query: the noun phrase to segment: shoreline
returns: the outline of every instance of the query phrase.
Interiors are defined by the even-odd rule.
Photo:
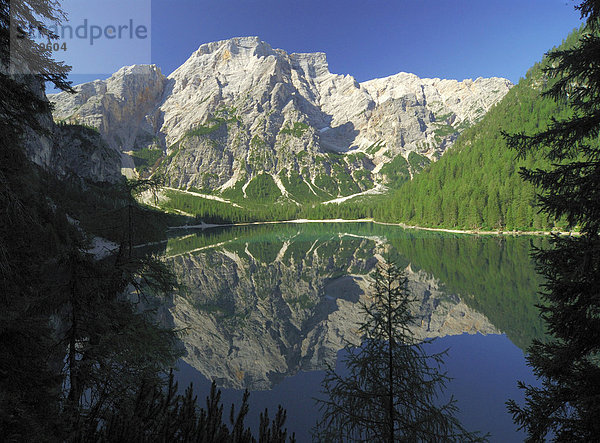
[[[372,223],[387,226],[395,226],[409,230],[418,230],[466,235],[484,235],[503,236],[507,235],[514,236],[548,236],[552,235],[571,236],[578,236],[580,232],[570,231],[508,231],[504,230],[500,231],[480,230],[465,230],[445,228],[434,228],[408,225],[404,223],[400,223],[382,222],[371,219],[356,219],[352,220],[342,219],[325,219],[321,220],[305,219],[297,219],[293,220],[271,221],[238,223],[218,224],[208,224],[203,222],[196,225],[188,225],[168,227],[169,230],[184,229],[209,229],[219,227],[229,227],[258,225],[279,224],[295,224],[318,223]]]

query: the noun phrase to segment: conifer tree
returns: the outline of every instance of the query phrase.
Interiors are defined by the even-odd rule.
[[[39,134],[45,132],[38,118],[40,114],[49,110],[49,104],[39,93],[41,89],[40,77],[22,74],[29,72],[41,74],[41,79],[51,81],[59,88],[68,90],[65,65],[52,61],[47,52],[31,46],[32,52],[25,47],[11,49],[11,24],[25,25],[34,20],[56,18],[61,14],[55,2],[41,0],[21,1],[0,0],[0,436],[7,441],[55,440],[60,433],[59,406],[60,378],[55,370],[50,350],[54,344],[50,319],[52,300],[49,296],[50,290],[44,277],[46,265],[66,240],[70,229],[64,218],[56,217],[44,197],[43,186],[38,175],[26,158],[23,145],[24,136],[35,131]],[[40,32],[49,38],[51,33],[40,24]],[[22,39],[23,46],[31,43],[26,39]],[[18,65],[18,71],[10,69]]]
[[[519,384],[526,396],[525,405],[518,405],[514,400],[508,401],[508,407],[519,427],[527,431],[529,441],[541,441],[549,436],[558,441],[597,441],[600,435],[600,159],[598,138],[600,133],[600,42],[599,26],[600,0],[585,0],[577,7],[588,20],[579,41],[569,48],[553,51],[548,54],[548,66],[545,71],[550,81],[545,95],[570,108],[571,116],[550,122],[547,130],[531,135],[521,133],[506,136],[509,144],[523,156],[540,149],[553,164],[551,168],[521,171],[522,177],[537,186],[540,192],[538,199],[541,211],[555,219],[564,218],[570,227],[578,229],[581,235],[577,237],[553,237],[550,249],[539,249],[534,252],[538,270],[547,279],[542,291],[543,304],[539,307],[551,338],[548,342],[534,341],[529,350],[528,360],[541,383],[540,387]]]
[[[374,274],[374,291],[372,303],[361,305],[365,318],[359,330],[363,335],[363,344],[358,347],[348,344],[345,348],[346,356],[342,363],[347,367],[348,375],[340,375],[330,367],[322,383],[324,398],[317,401],[323,414],[315,429],[315,436],[321,441],[360,441],[379,442],[412,441],[480,441],[480,436],[466,431],[455,417],[457,410],[454,399],[442,404],[438,397],[449,379],[440,369],[444,353],[426,354],[422,344],[415,340],[410,328],[415,323],[409,307],[413,301],[407,287],[408,279],[399,268],[392,264],[387,264],[378,267]]]
[[[254,437],[250,429],[244,424],[249,411],[249,393],[245,390],[238,410],[232,403],[228,414],[229,420],[223,416],[225,411],[221,399],[221,392],[213,381],[204,407],[199,406],[191,384],[182,395],[177,393],[178,388],[171,371],[166,388],[150,384],[140,384],[134,396],[128,397],[114,407],[105,418],[100,426],[94,428],[87,434],[78,436],[80,440],[91,441],[132,441],[191,442],[222,443],[226,442],[247,443],[278,443],[295,442],[295,434],[289,435],[285,426],[286,414],[280,405],[274,419],[270,422],[267,410],[260,414],[258,438]]]

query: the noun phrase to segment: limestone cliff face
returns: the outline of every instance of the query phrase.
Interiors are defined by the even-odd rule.
[[[158,125],[151,119],[162,94],[166,79],[155,66],[141,65],[122,68],[105,82],[99,80],[74,87],[76,94],[63,93],[49,96],[55,107],[54,112],[55,120],[73,123],[80,123],[97,128],[110,147],[123,150],[145,147],[152,141]],[[60,97],[55,101],[53,97]]]
[[[176,296],[170,311],[175,327],[186,331],[182,338],[187,354],[184,359],[208,378],[216,380],[222,386],[253,389],[268,389],[286,377],[303,370],[324,370],[327,364],[334,364],[338,352],[347,341],[359,344],[357,330],[362,318],[359,301],[368,302],[372,289],[369,274],[381,259],[378,254],[384,247],[383,240],[376,238],[338,235],[328,239],[312,239],[298,240],[293,237],[277,242],[257,242],[250,239],[234,240],[223,245],[193,252],[178,253],[167,259],[181,278],[181,282],[187,289],[183,295]],[[409,265],[407,269],[411,291],[417,300],[412,309],[417,321],[412,330],[417,340],[460,333],[499,333],[483,314],[471,310],[457,295],[444,293],[438,280],[423,271],[413,272]]]
[[[508,80],[499,78],[479,78],[474,81],[469,79],[459,82],[455,80],[421,79],[412,74],[402,73],[387,78],[371,80],[361,84],[376,104],[372,115],[361,134],[365,136],[366,140],[383,139],[393,155],[412,150],[432,158],[441,154],[449,147],[463,129],[475,123],[496,103],[506,94],[512,85]]]
[[[36,117],[42,131],[35,131],[30,128],[25,128],[23,135],[22,145],[29,160],[41,167],[55,174],[59,177],[75,176],[98,182],[116,182],[122,179],[119,154],[113,149],[109,148],[98,133],[92,129],[78,125],[56,124],[53,119],[52,114],[48,113],[39,113]],[[43,82],[38,76],[30,74],[14,74],[10,76],[41,99],[46,100]],[[7,74],[6,68],[0,65],[0,70]]]
[[[163,174],[171,185],[184,188],[192,187],[215,191],[244,186],[260,173],[270,174],[283,194],[293,197],[299,182],[311,193],[324,198],[359,192],[389,180],[383,165],[400,156],[407,159],[411,151],[434,160],[449,147],[461,130],[480,119],[512,86],[508,80],[498,78],[458,81],[420,78],[404,73],[359,84],[353,77],[329,73],[325,53],[289,54],[252,36],[205,44],[166,79],[156,66],[135,66],[123,68],[107,80],[80,85],[77,97],[59,94],[49,97],[57,105],[53,116],[58,120],[76,121],[97,127],[111,147],[127,152],[147,148],[163,150],[164,158],[157,172]]]
[[[53,142],[50,159],[47,166],[60,177],[69,176],[77,176],[97,182],[105,182],[116,183],[122,179],[120,155],[115,150],[110,148],[98,133],[92,129],[78,125],[59,125],[54,127],[53,136]]]

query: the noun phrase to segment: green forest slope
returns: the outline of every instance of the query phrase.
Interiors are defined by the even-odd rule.
[[[570,114],[565,96],[565,104],[559,105],[550,98],[542,97],[541,93],[548,85],[548,80],[542,72],[544,60],[530,69],[527,74],[505,97],[502,101],[492,108],[480,122],[465,131],[442,158],[391,195],[390,199],[379,205],[374,214],[376,219],[387,221],[399,221],[420,226],[474,229],[506,229],[533,230],[550,228],[561,225],[538,213],[534,203],[535,191],[532,185],[524,182],[518,174],[520,167],[541,168],[548,166],[539,153],[534,153],[525,160],[517,160],[516,153],[508,148],[501,131],[509,133],[523,132],[529,134],[545,129],[552,118],[560,118]],[[574,31],[560,47],[570,46],[577,41],[580,31]]]

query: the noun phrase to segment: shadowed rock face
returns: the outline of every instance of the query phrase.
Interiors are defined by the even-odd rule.
[[[73,175],[89,179],[93,181],[116,183],[122,179],[119,154],[108,146],[99,134],[92,129],[77,125],[54,126],[53,139],[53,148],[49,163],[49,167],[60,177]]]
[[[300,371],[321,370],[335,363],[337,353],[347,341],[358,344],[357,326],[361,321],[360,301],[367,302],[371,293],[371,273],[387,248],[384,238],[341,234],[333,234],[328,238],[286,234],[279,239],[234,238],[215,247],[209,245],[201,248],[167,249],[168,262],[173,266],[186,290],[184,294],[176,297],[170,310],[175,327],[187,330],[182,338],[187,354],[184,360],[221,386],[252,390],[269,389],[284,378]],[[445,293],[436,278],[422,271],[414,272],[409,264],[407,270],[411,292],[417,298],[412,310],[418,322],[411,328],[417,340],[461,333],[500,333],[483,315],[472,310],[456,295]]]
[[[22,126],[23,132],[20,142],[28,159],[33,163],[62,178],[66,176],[75,176],[97,182],[116,182],[121,180],[120,161],[118,153],[108,147],[99,134],[92,129],[77,125],[56,125],[50,112],[41,112],[35,116],[39,126],[35,129],[28,126]],[[0,72],[8,76],[41,100],[46,100],[43,81],[39,76],[31,73],[27,65],[13,71],[0,62]]]
[[[156,66],[132,66],[121,69],[109,79],[80,85],[78,95],[55,94],[49,98],[56,105],[54,116],[57,120],[77,121],[97,127],[111,147],[126,152],[145,148],[162,149],[166,157],[159,168],[172,186],[222,190],[248,182],[259,173],[266,172],[272,175],[279,186],[292,193],[286,179],[303,181],[317,194],[324,192],[330,196],[346,195],[373,187],[374,183],[386,183],[387,175],[379,172],[383,165],[400,155],[406,158],[411,151],[434,160],[451,145],[460,131],[481,118],[489,108],[503,97],[512,85],[508,80],[498,78],[458,81],[420,78],[406,73],[360,83],[350,76],[330,73],[324,53],[289,54],[251,36],[204,44],[181,66],[166,79]],[[335,184],[327,183],[324,177],[334,177]],[[331,151],[346,155],[331,157]]]

